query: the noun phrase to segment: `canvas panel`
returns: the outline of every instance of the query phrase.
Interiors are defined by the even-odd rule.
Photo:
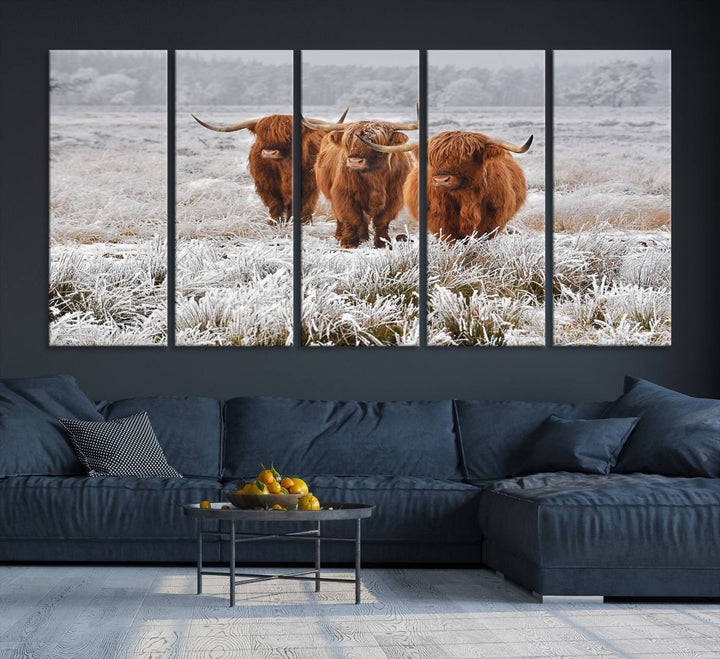
[[[176,173],[176,344],[182,346],[288,346],[293,340],[293,296],[292,161],[293,51],[288,50],[266,51],[185,51],[176,52]],[[231,127],[231,131],[215,131],[198,122],[217,128]]]
[[[167,164],[166,51],[57,51],[50,51],[50,192],[49,341],[51,346],[84,346],[161,345],[167,342],[167,211]]]
[[[545,326],[544,290],[545,282],[545,84],[543,51],[428,51],[428,153],[427,188],[428,246],[428,346],[544,346]]]
[[[381,153],[361,143],[355,135],[374,143],[391,147],[417,138],[418,66],[418,51],[302,51],[303,116],[316,120],[305,127],[320,139],[314,171],[318,190],[303,187],[303,204],[307,210],[302,233],[303,284],[302,303],[302,342],[309,346],[405,346],[418,344],[418,225],[407,208],[402,188],[417,159],[412,152]],[[349,111],[343,125],[332,130],[327,124],[337,123],[348,106]]]
[[[671,222],[670,51],[583,51],[555,51],[554,56],[554,318],[553,339],[556,346],[634,345],[668,346],[671,342]]]

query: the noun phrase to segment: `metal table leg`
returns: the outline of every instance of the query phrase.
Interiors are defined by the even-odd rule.
[[[359,517],[356,521],[355,555],[355,604],[360,604],[361,598],[361,520]]]
[[[320,580],[321,558],[321,542],[320,538],[321,528],[321,524],[319,520],[317,523],[317,538],[315,544],[315,550],[316,548],[315,557],[315,570],[316,574],[315,587],[315,591],[319,593],[321,584]]]
[[[203,544],[202,531],[202,518],[198,516],[197,523],[197,550],[198,554],[197,563],[197,594],[202,594],[202,569],[203,563],[202,548]]]
[[[231,519],[230,522],[230,564],[229,568],[230,578],[230,607],[235,607],[235,543],[236,545],[235,536],[235,521]]]

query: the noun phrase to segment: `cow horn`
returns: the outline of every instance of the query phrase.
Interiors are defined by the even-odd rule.
[[[486,143],[486,146],[497,146],[509,151],[516,153],[525,153],[530,147],[533,141],[533,135],[531,135],[527,141],[522,146],[518,146],[508,142],[499,139],[489,138]]]
[[[254,126],[260,119],[251,119],[235,125],[223,127],[219,127],[213,126],[204,122],[195,116],[196,115],[191,114],[192,117],[201,125],[211,130],[221,132],[231,132]]]
[[[394,145],[390,146],[373,143],[365,139],[359,135],[355,136],[365,145],[377,151],[387,153],[406,152],[415,148],[418,144],[418,142],[407,143],[399,145]]]
[[[395,130],[417,130],[419,126],[419,103],[416,103],[416,121],[413,123],[404,123],[406,124],[398,123],[393,123],[391,124]]]
[[[325,132],[329,132],[337,130],[341,130],[342,131],[346,129],[348,125],[340,122],[336,123],[326,122],[307,119],[303,117],[302,120],[302,124],[308,128],[316,130],[320,130]],[[344,116],[340,118],[344,120]]]
[[[308,123],[315,124],[323,124],[328,123],[323,120],[311,118],[306,118],[302,117],[302,123],[308,127]],[[348,106],[340,117],[337,123],[341,125],[344,121],[348,113],[350,108]]]

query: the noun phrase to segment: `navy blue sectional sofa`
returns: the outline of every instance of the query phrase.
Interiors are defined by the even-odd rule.
[[[622,450],[615,471],[605,474],[556,471],[516,475],[539,428],[551,414],[566,419],[599,419],[619,403],[551,403],[454,400],[371,403],[260,398],[145,397],[93,404],[68,375],[0,382],[0,561],[190,562],[196,560],[195,525],[181,513],[181,505],[206,499],[220,501],[239,479],[252,476],[272,461],[286,473],[304,477],[319,500],[370,503],[377,507],[375,516],[364,524],[364,561],[389,564],[485,565],[542,595],[673,596],[720,597],[720,504],[719,451],[720,408],[712,401],[677,424],[701,425],[707,439],[700,465],[684,474],[651,473],[623,472]],[[169,463],[183,475],[183,479],[88,477],[77,461],[57,421],[59,417],[93,420],[119,419],[146,410]],[[309,561],[311,549],[303,544],[270,542],[243,544],[237,559],[248,564]],[[629,401],[636,407],[611,416],[647,417],[659,398],[662,411],[668,408],[660,387],[658,396]],[[324,558],[338,563],[352,560],[345,545],[328,545]],[[206,561],[226,560],[225,546],[209,540],[205,548]],[[636,392],[649,383],[630,380],[625,386]],[[352,534],[339,523],[335,532]],[[669,437],[674,430],[663,420]]]

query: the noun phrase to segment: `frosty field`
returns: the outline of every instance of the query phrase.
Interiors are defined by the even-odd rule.
[[[144,108],[127,111],[115,109],[64,106],[52,108],[50,143],[50,234],[49,333],[50,345],[149,345],[165,343],[167,338],[166,177],[166,124],[164,108]]]
[[[666,345],[670,340],[670,227],[669,120],[666,109],[557,107],[555,133],[554,342],[569,345],[603,344]],[[126,111],[65,107],[52,110],[51,140],[50,340],[52,345],[163,344],[166,340],[166,142],[164,109],[152,108]],[[176,336],[177,345],[289,345],[292,341],[292,225],[270,226],[247,169],[247,153],[254,137],[247,131],[224,134],[204,130],[189,117],[189,110],[215,123],[231,123],[267,113],[262,107],[180,108],[177,115]],[[528,200],[505,232],[489,242],[478,238],[450,245],[428,238],[428,344],[433,345],[542,345],[544,341],[544,271],[545,144],[543,108],[444,108],[438,113],[430,107],[428,135],[447,130],[474,130],[520,144],[533,132],[536,140],[528,153],[516,156],[528,180]],[[302,342],[308,345],[418,345],[418,228],[405,209],[391,227],[391,237],[403,234],[409,240],[393,243],[393,250],[378,250],[367,244],[356,250],[341,250],[333,236],[335,225],[329,203],[321,198],[313,224],[303,226],[303,276]],[[338,108],[312,107],[305,111],[321,118],[336,118]],[[382,118],[407,121],[408,117],[395,108]],[[348,120],[364,118],[363,110],[351,108]]]
[[[671,340],[670,110],[664,107],[594,108],[560,106],[555,109],[554,282],[554,343],[561,345],[669,345]]]

